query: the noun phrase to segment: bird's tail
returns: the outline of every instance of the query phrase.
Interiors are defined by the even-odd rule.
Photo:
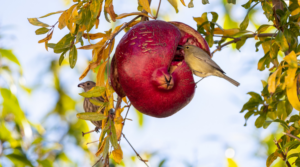
[[[240,83],[227,76],[226,76],[224,73],[222,77],[234,85],[238,87],[240,84]]]

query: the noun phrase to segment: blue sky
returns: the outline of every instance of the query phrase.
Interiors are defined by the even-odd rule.
[[[232,147],[235,151],[235,159],[239,165],[244,167],[265,166],[265,160],[253,156],[259,145],[254,136],[265,137],[271,130],[262,131],[255,128],[254,124],[255,118],[250,118],[248,126],[244,127],[244,114],[239,113],[243,105],[250,97],[246,93],[250,91],[259,92],[262,88],[261,81],[267,78],[267,71],[261,72],[257,70],[257,63],[263,54],[262,50],[255,53],[254,40],[249,40],[240,52],[234,51],[230,47],[226,47],[220,52],[215,53],[213,58],[228,75],[242,84],[237,88],[225,80],[217,77],[209,77],[199,83],[193,100],[183,109],[171,117],[161,119],[145,116],[144,127],[139,129],[135,112],[131,110],[128,117],[134,121],[127,121],[124,132],[136,149],[141,152],[145,151],[149,152],[158,151],[163,155],[169,157],[168,166],[184,166],[182,162],[187,161],[204,167],[218,167],[226,165],[225,156],[225,150]],[[38,17],[48,13],[67,9],[62,0],[12,0],[1,2],[0,11],[0,24],[6,26],[10,25],[8,32],[14,36],[13,42],[3,45],[12,48],[19,59],[24,69],[24,75],[28,86],[33,86],[39,84],[44,85],[30,97],[21,96],[21,104],[32,122],[39,122],[46,113],[50,111],[57,97],[50,88],[51,78],[40,80],[39,75],[46,65],[36,63],[46,59],[59,59],[59,55],[54,54],[51,49],[47,52],[42,44],[36,42],[45,36],[38,36],[33,32],[38,28],[28,23],[27,18]],[[178,15],[167,1],[163,1],[161,7],[161,14],[169,14],[164,19],[183,22],[196,29],[196,23],[192,17],[199,17],[204,12],[215,11],[219,13],[219,20],[222,20],[223,8],[215,1],[208,5],[202,5],[200,1],[194,1],[194,8],[190,9],[179,4],[179,11]],[[75,69],[63,68],[63,84],[70,95],[77,99],[82,98],[77,94],[83,91],[77,88],[79,82],[78,78],[87,64],[86,59],[91,59],[91,51],[78,51],[78,62]],[[127,13],[136,10],[136,0],[123,1],[115,0],[114,5],[116,14]],[[234,15],[234,19],[242,21],[246,13],[241,4],[237,4],[232,10],[239,14]],[[62,30],[55,29],[53,37],[51,41],[56,42],[67,33],[66,29]],[[106,22],[102,15],[100,21],[100,29],[92,32],[102,32],[108,30],[111,24]],[[42,21],[51,25],[55,23],[59,15],[43,19]],[[128,145],[122,140],[125,155],[134,154]],[[159,161],[154,159],[150,164],[155,167]],[[153,0],[151,7],[155,7],[159,0]],[[259,22],[266,22],[265,18],[259,17]],[[118,42],[124,32],[117,37]],[[136,166],[144,166],[140,162]],[[119,25],[121,23],[114,23],[113,26]],[[97,139],[96,133],[92,138]],[[48,100],[41,100],[41,96]],[[194,80],[200,80],[196,76]],[[250,29],[255,30],[251,25]],[[215,49],[215,45],[211,50]]]

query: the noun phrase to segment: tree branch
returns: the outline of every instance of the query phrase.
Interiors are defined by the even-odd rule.
[[[285,162],[288,167],[292,167],[291,166],[289,162],[286,158],[286,156],[284,152],[281,152],[283,161],[285,161]],[[278,149],[282,149],[281,148],[278,142],[274,139],[274,141]]]
[[[300,137],[299,139],[298,137],[293,135],[289,133],[284,132],[282,133],[293,138],[299,141],[300,141]]]
[[[127,118],[128,113],[131,106],[131,104],[130,104],[127,111],[124,119],[123,126],[121,131],[121,135],[122,134],[125,124],[125,122]],[[121,137],[120,139],[119,143],[120,145]]]
[[[123,133],[122,134],[123,136],[133,150],[142,162],[144,162],[147,167],[148,167],[148,164],[146,162],[149,160],[143,160],[141,157],[133,147],[129,141],[127,139]]]
[[[236,43],[241,40],[242,37],[244,37],[248,39],[248,38],[252,38],[256,36],[259,37],[265,37],[274,36],[275,34],[275,36],[278,34],[270,33],[266,33],[260,34],[254,33],[252,34],[247,35],[237,38],[235,38],[235,39],[224,44],[220,46],[217,46],[217,49],[212,52],[211,54],[213,55],[215,52],[220,51],[221,51],[222,48],[230,44],[235,43]]]

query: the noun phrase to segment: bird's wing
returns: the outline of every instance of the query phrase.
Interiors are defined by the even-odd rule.
[[[194,56],[198,59],[205,62],[210,65],[217,69],[218,70],[223,73],[226,73],[217,65],[219,64],[215,63],[207,53],[201,50],[201,52],[199,53],[195,53],[194,51],[193,56]]]

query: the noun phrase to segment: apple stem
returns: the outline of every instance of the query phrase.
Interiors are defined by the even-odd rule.
[[[145,160],[141,158],[141,157],[134,148],[128,140],[122,132],[122,134],[123,136],[128,143],[135,153],[139,158],[142,162],[144,162],[147,167],[149,167],[147,163],[145,163],[149,161],[147,160]]]

